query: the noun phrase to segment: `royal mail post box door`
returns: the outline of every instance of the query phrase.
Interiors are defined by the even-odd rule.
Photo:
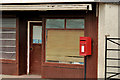
[[[91,38],[89,37],[80,37],[80,56],[84,56],[91,55]]]

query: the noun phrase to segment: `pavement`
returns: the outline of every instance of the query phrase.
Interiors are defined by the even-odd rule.
[[[18,75],[20,76],[14,75],[0,75],[0,79],[7,78],[41,78],[41,76],[39,75]]]

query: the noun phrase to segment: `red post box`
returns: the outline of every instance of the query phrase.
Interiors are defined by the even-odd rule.
[[[84,56],[91,55],[91,38],[89,37],[80,37],[80,56]]]

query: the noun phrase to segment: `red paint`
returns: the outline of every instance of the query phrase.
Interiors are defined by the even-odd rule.
[[[89,37],[80,37],[80,55],[83,56],[91,55],[91,38]]]
[[[76,67],[72,68],[69,68],[69,65],[67,69],[67,67],[62,67],[59,65],[58,67],[58,65],[53,67],[48,65],[49,66],[44,66],[43,69],[42,74],[42,78],[57,78],[55,79],[60,78],[77,78],[81,79],[79,80],[84,79],[84,68],[79,68],[81,67],[77,68]]]
[[[86,65],[86,79],[97,79],[97,68],[98,50],[98,16],[97,18],[95,14],[96,10],[96,3],[92,3],[93,7],[93,10],[86,13],[86,11],[80,11],[82,10],[76,11],[59,11],[35,12],[27,11],[29,12],[19,12],[19,13],[15,11],[11,13],[2,11],[4,12],[3,13],[2,17],[6,15],[8,18],[10,13],[10,16],[16,14],[16,12],[18,17],[19,17],[18,31],[17,35],[19,32],[18,39],[19,40],[17,40],[19,44],[17,48],[19,53],[18,54],[18,66],[20,67],[16,68],[19,70],[19,74],[26,74],[27,70],[27,36],[27,21],[32,20],[30,21],[37,20],[42,20],[43,22],[43,33],[42,40],[43,38],[42,49],[42,60],[41,58],[42,64],[42,78],[66,78],[70,77],[75,78],[83,78],[84,80],[84,65],[82,69],[82,65],[78,70],[78,67],[80,65],[76,66],[71,64],[72,65],[65,64],[67,65],[62,64],[64,65],[58,64],[58,65],[54,63],[55,64],[49,63],[49,64],[45,62],[45,42],[46,38],[45,35],[46,27],[45,29],[46,24],[45,19],[48,18],[52,17],[53,18],[69,18],[67,17],[75,18],[79,18],[83,17],[85,20],[85,36],[88,36],[92,38],[92,44],[95,44],[93,45],[92,46],[92,56],[87,56],[86,59],[87,60]],[[5,66],[3,66],[3,68],[8,71],[5,71],[3,70],[4,73],[9,74],[8,72],[11,72],[13,75],[14,73],[13,71],[17,69],[14,67],[13,67],[10,69],[8,69],[10,65],[9,66],[7,61]],[[70,74],[71,72],[72,74],[72,75]],[[12,63],[11,60],[10,62]],[[77,69],[74,68],[76,68],[77,66]],[[16,73],[17,71],[14,72]],[[15,15],[14,17],[16,17]],[[73,30],[72,28],[71,30]],[[77,30],[76,28],[75,30]]]
[[[1,66],[0,67],[2,70],[2,72],[1,73],[5,75],[18,75],[17,70],[17,64],[15,63],[0,63]]]

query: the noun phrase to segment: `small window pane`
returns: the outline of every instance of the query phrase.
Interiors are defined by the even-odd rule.
[[[72,29],[84,29],[84,19],[66,19],[66,28],[70,28],[69,29],[71,28]]]
[[[64,28],[64,23],[65,25],[64,20],[65,19],[47,19],[46,24],[46,28]]]
[[[33,43],[42,43],[42,26],[33,26]]]
[[[11,53],[6,53],[2,52],[2,56],[0,58],[4,59],[8,59],[15,60],[16,58],[16,53],[15,52]]]
[[[2,27],[16,27],[16,19],[14,18],[3,18],[2,21],[3,22],[0,22],[1,23],[2,23]],[[1,27],[1,26],[0,25],[0,27]]]

